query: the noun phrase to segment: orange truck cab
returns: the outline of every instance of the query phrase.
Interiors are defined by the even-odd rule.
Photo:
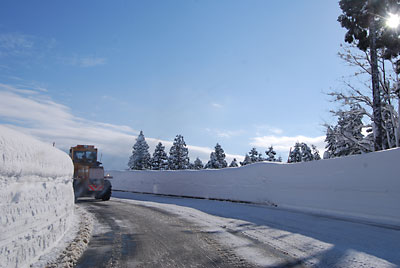
[[[101,199],[105,201],[109,200],[111,196],[111,183],[107,180],[113,177],[110,176],[104,177],[104,168],[101,163],[102,162],[97,161],[97,156],[98,150],[92,145],[79,145],[70,148],[70,156],[73,162],[74,166],[74,175],[73,182],[75,197],[76,201],[78,197],[87,196],[93,196],[97,199]]]

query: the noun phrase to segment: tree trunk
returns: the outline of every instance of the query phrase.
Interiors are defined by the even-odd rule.
[[[382,150],[382,135],[383,131],[382,126],[382,117],[380,96],[379,85],[379,74],[377,57],[376,40],[376,24],[373,5],[371,0],[370,1],[371,13],[370,17],[369,26],[370,43],[371,65],[372,82],[373,98],[373,104],[374,126],[374,143],[375,151]]]

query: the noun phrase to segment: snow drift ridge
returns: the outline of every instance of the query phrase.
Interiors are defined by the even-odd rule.
[[[400,166],[397,162],[400,158],[400,148],[390,150],[360,155],[324,160],[290,164],[283,164],[267,162],[257,163],[237,168],[229,168],[218,170],[205,170],[195,171],[191,170],[175,171],[108,171],[115,178],[112,182],[114,189],[150,193],[225,199],[255,202],[260,203],[275,203],[278,207],[368,221],[383,224],[400,226]]]
[[[0,125],[0,174],[7,176],[14,176],[33,175],[45,177],[53,177],[66,176],[72,178],[73,172],[73,165],[71,159],[63,152],[49,145],[39,141],[32,137],[28,136],[6,127]]]
[[[49,250],[60,240],[71,224],[74,211],[74,198],[72,186],[73,165],[71,160],[67,154],[49,145],[6,127],[0,125],[0,231],[0,267],[27,267],[44,253]]]

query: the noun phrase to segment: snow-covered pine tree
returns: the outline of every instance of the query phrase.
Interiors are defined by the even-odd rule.
[[[319,160],[320,158],[318,151],[314,145],[312,145],[313,151],[311,149],[307,144],[303,142],[303,143],[296,142],[296,143],[293,149],[290,153],[288,163],[303,162],[311,161],[315,160]],[[317,158],[319,159],[315,159],[315,155]]]
[[[282,162],[282,157],[280,155],[276,161],[278,162]]]
[[[259,156],[257,149],[253,147],[249,153],[249,156],[252,164],[253,163],[258,162],[259,157],[258,154]]]
[[[384,131],[382,139],[383,143],[383,149],[398,147],[400,147],[396,145],[396,134],[398,137],[398,133],[399,129],[397,126],[399,125],[397,121],[396,123],[396,118],[395,111],[391,111],[392,108],[393,110],[393,106],[384,102],[382,106],[384,107],[382,107],[383,125],[384,123],[383,129]],[[370,138],[373,140],[373,135],[369,135],[371,136],[367,138],[364,141]],[[400,96],[400,87],[398,92],[399,98]],[[400,110],[400,104],[399,102],[399,107],[398,107]],[[372,128],[371,131],[372,133]]]
[[[333,113],[338,117],[337,126],[327,126],[327,135],[325,141],[327,142],[326,151],[323,158],[331,158],[364,153],[373,151],[374,149],[372,134],[365,137],[362,133],[362,130],[365,126],[362,121],[363,115],[366,111],[358,104],[352,104],[349,110],[340,110]]]
[[[203,169],[204,167],[204,166],[201,160],[197,157],[195,161],[194,160],[194,164],[193,168],[197,170]]]
[[[238,167],[238,164],[236,158],[234,158],[230,164],[229,167]]]
[[[315,145],[312,145],[312,151],[314,160],[321,160],[321,157],[317,148]]]
[[[274,151],[273,146],[270,146],[266,152],[265,150],[266,156],[266,161],[269,161],[274,162],[278,160],[275,158],[276,152]]]
[[[337,113],[339,118],[338,118],[337,137],[337,156],[351,155],[355,154],[359,154],[362,152],[362,148],[360,146],[363,140],[363,136],[361,132],[363,127],[362,118],[362,114],[360,113],[361,105],[352,105],[349,111],[338,111]]]
[[[400,9],[400,2],[391,0],[340,0],[339,5],[343,12],[337,19],[345,29],[346,27],[345,42],[356,45],[366,55],[368,63],[364,65],[360,64],[363,60],[356,57],[349,58],[348,61],[355,61],[358,66],[371,77],[372,85],[372,94],[373,98],[370,104],[373,112],[374,132],[374,146],[375,152],[385,147],[384,141],[385,129],[384,114],[382,104],[386,100],[381,100],[381,96],[390,87],[386,77],[390,75],[382,74],[390,65],[395,66],[398,64],[393,64],[400,54],[400,47],[398,44],[398,35],[397,31],[393,31],[387,27],[385,21],[387,16],[391,11]],[[397,132],[396,142],[398,147],[399,137]],[[389,64],[385,65],[385,60],[389,61]],[[358,100],[363,96],[357,95]],[[392,130],[396,133],[396,128]],[[396,78],[398,83],[398,74]],[[360,73],[357,73],[358,78]]]
[[[227,167],[227,163],[225,159],[226,156],[223,149],[222,148],[220,144],[219,146],[218,142],[215,147],[215,155],[220,169],[221,168],[225,168]]]
[[[210,154],[210,159],[206,165],[206,168],[216,169],[225,168],[227,167],[227,163],[225,159],[225,155],[224,151],[221,146],[217,143],[215,147],[215,151]]]
[[[244,159],[243,162],[240,162],[240,165],[243,166],[250,164],[251,164],[253,163],[250,158],[248,154],[246,154]]]
[[[189,165],[188,149],[186,146],[186,144],[182,135],[177,135],[170,150],[170,155],[168,159],[169,169],[174,170],[178,170],[187,169]]]
[[[369,133],[360,143],[363,152],[370,152],[364,147],[372,147],[374,150],[374,138],[379,131],[376,123],[374,110],[376,111],[374,103],[370,96],[372,90],[370,78],[371,60],[369,53],[359,52],[355,48],[355,44],[347,46],[342,46],[342,52],[338,52],[340,57],[345,63],[356,68],[354,77],[358,77],[353,81],[344,81],[347,86],[347,91],[334,91],[327,94],[333,97],[333,101],[338,102],[344,107],[349,107],[349,110],[356,104],[363,108],[356,111],[366,118],[363,128]],[[400,147],[400,95],[398,75],[400,71],[399,65],[384,55],[390,50],[386,49],[378,50],[379,76],[379,86],[381,94],[381,121],[383,132],[381,136],[383,150],[384,149]],[[338,116],[337,112],[333,111],[334,116]],[[324,158],[330,156],[326,152]]]
[[[130,169],[135,170],[142,170],[150,168],[150,161],[151,157],[149,152],[148,151],[149,147],[146,141],[142,131],[140,131],[140,133],[136,140],[136,143],[134,144],[132,154],[129,159],[128,165]]]
[[[167,170],[168,168],[168,159],[167,155],[165,151],[165,146],[163,146],[161,142],[159,142],[154,151],[153,156],[151,160],[151,168],[154,170]]]
[[[305,143],[301,143],[301,162],[306,162],[315,160],[312,152],[309,146]]]
[[[210,155],[210,159],[206,164],[204,168],[207,169],[217,169],[218,167],[218,163],[215,152],[211,152]]]
[[[326,136],[325,141],[326,145],[325,147],[326,151],[324,153],[324,159],[327,159],[336,157],[336,149],[337,145],[336,142],[336,138],[335,131],[332,126],[327,125]]]
[[[289,155],[289,158],[288,163],[293,163],[300,162],[302,161],[301,148],[301,144],[298,142],[297,141],[293,149],[293,151],[292,149]]]

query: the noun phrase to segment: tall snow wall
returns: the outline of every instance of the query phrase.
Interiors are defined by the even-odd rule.
[[[226,199],[275,204],[279,207],[329,215],[351,218],[385,224],[400,226],[400,148],[384,151],[333,159],[299,163],[287,164],[264,162],[237,168],[228,168],[219,170],[183,171],[109,171],[114,176],[113,189],[150,193]]]
[[[73,167],[72,161],[67,154],[49,145],[4,126],[0,126],[0,267],[27,267],[41,255],[54,246],[60,240],[71,224],[74,211],[74,197],[72,185]]]

